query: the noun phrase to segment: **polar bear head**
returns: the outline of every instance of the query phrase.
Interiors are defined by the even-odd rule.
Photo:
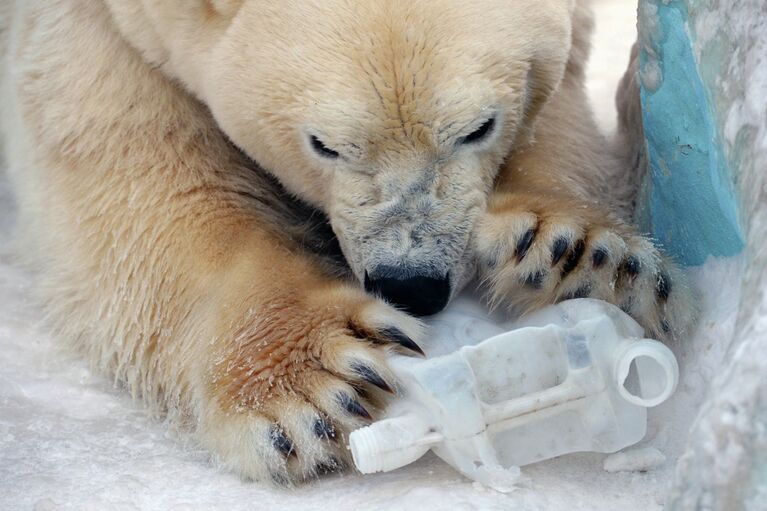
[[[167,0],[147,9],[162,29],[144,40],[162,39],[164,66],[205,102],[228,137],[294,194],[327,213],[351,269],[365,286],[416,314],[430,314],[439,311],[473,274],[473,257],[469,247],[475,221],[484,208],[500,165],[513,147],[529,142],[532,120],[562,79],[570,48],[573,0],[219,0],[186,2]]]

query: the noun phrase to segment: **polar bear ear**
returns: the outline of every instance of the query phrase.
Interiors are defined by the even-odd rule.
[[[237,12],[241,6],[244,0],[207,0],[207,3],[220,15],[228,18],[234,16]]]
[[[517,142],[523,145],[532,141],[535,121],[546,103],[559,87],[567,70],[575,64],[582,66],[580,59],[586,58],[579,49],[573,47],[574,39],[589,36],[581,34],[584,30],[588,31],[588,27],[583,27],[578,18],[589,10],[581,6],[584,2],[580,0],[545,0],[546,9],[537,9],[527,8],[523,12],[531,16],[521,16],[525,24],[517,30],[524,29],[535,43],[526,49],[531,52],[523,57],[527,65],[526,90],[524,109],[524,118]],[[530,0],[530,6],[541,0]]]

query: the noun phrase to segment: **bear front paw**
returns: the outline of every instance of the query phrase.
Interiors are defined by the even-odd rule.
[[[565,204],[548,208],[509,208],[488,212],[478,225],[474,243],[481,279],[490,288],[490,297],[492,305],[507,304],[517,312],[524,312],[567,299],[588,297],[601,299],[619,306],[638,321],[651,337],[669,340],[685,334],[692,321],[693,311],[690,295],[680,271],[646,238],[636,234],[627,226],[586,206],[569,208]]]
[[[385,393],[392,393],[392,377],[384,358],[388,351],[423,354],[416,341],[422,334],[421,323],[352,287],[335,286],[298,299],[274,299],[266,306],[254,308],[235,332],[233,341],[226,344],[215,357],[208,379],[208,403],[203,413],[200,432],[204,441],[226,466],[248,478],[288,486],[305,479],[343,469],[350,460],[345,444],[348,433],[368,423],[381,407]]]

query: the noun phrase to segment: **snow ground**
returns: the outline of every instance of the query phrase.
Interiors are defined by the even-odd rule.
[[[661,508],[690,425],[729,344],[738,302],[740,260],[712,260],[692,271],[692,281],[701,294],[702,319],[698,331],[688,343],[675,347],[682,375],[678,392],[670,401],[651,411],[648,435],[642,446],[660,450],[667,460],[648,472],[608,472],[603,469],[604,455],[584,454],[570,455],[523,468],[526,481],[514,493],[502,494],[468,481],[430,454],[413,465],[391,473],[369,476],[350,474],[328,478],[292,491],[279,491],[244,482],[212,466],[204,452],[178,439],[166,425],[152,417],[108,379],[90,371],[81,358],[59,351],[39,325],[40,312],[28,302],[29,277],[0,257],[0,510],[131,510],[260,509],[317,510],[332,506],[334,511],[394,509],[518,510],[652,510]],[[597,32],[590,70],[590,92],[600,124],[607,132],[615,127],[613,99],[616,82],[623,72],[634,37],[634,6],[628,0],[596,0]],[[8,238],[13,208],[8,186],[0,179],[0,252]]]

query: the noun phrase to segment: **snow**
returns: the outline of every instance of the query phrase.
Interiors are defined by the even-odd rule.
[[[587,71],[589,97],[597,120],[605,133],[612,133],[617,128],[617,117],[614,98],[617,84],[627,68],[629,61],[630,49],[637,36],[636,22],[637,12],[637,2],[628,0],[591,0],[596,16],[596,24],[593,36],[592,50]]]
[[[649,411],[648,436],[641,446],[665,454],[666,460],[647,472],[605,472],[605,455],[586,453],[565,456],[523,468],[523,481],[515,492],[503,494],[467,480],[430,454],[402,470],[367,476],[348,474],[326,478],[291,491],[280,491],[241,481],[211,464],[206,453],[179,436],[163,422],[152,416],[103,375],[92,373],[80,357],[60,351],[39,324],[40,313],[29,301],[30,277],[0,256],[0,509],[169,510],[183,511],[199,509],[320,510],[332,506],[334,511],[394,509],[519,510],[646,510],[661,509],[691,424],[729,345],[737,312],[740,259],[712,260],[692,272],[692,281],[701,293],[701,324],[693,339],[674,348],[680,363],[681,378],[678,392],[666,403]],[[598,31],[590,73],[591,93],[601,125],[608,131],[616,125],[613,99],[616,83],[625,68],[634,35],[634,5],[624,0],[596,0]],[[0,250],[7,245],[13,207],[7,185],[0,179]]]
[[[665,456],[659,449],[652,447],[642,447],[644,448],[628,449],[608,456],[604,459],[603,466],[604,470],[608,472],[633,471],[646,471],[657,467],[663,464],[666,460]]]

